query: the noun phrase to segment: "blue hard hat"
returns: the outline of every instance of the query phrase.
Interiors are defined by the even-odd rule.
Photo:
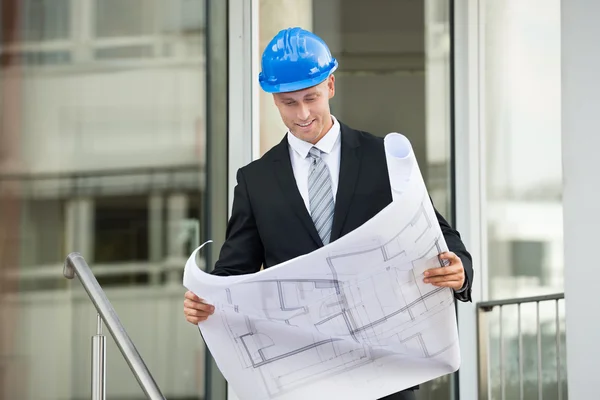
[[[270,41],[263,53],[261,62],[262,70],[259,75],[259,82],[263,90],[269,93],[289,92],[304,89],[319,84],[329,77],[337,68],[338,64],[337,60],[333,58],[328,47],[324,41],[316,35],[303,29],[295,27],[282,30]]]

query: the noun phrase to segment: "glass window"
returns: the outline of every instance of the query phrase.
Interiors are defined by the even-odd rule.
[[[561,132],[560,11],[560,1],[529,0],[525,1],[509,0],[500,2],[488,0],[485,4],[485,66],[484,70],[485,98],[484,118],[487,149],[486,156],[487,184],[489,293],[490,299],[522,297],[563,291],[562,264],[562,213]]]
[[[97,37],[116,37],[141,36],[159,33],[198,33],[205,28],[204,7],[204,0],[163,0],[148,2],[144,0],[96,0],[95,31]]]
[[[14,2],[13,7],[9,4],[5,7],[0,7],[0,28],[0,41],[10,41],[9,32],[17,26],[18,32],[14,33],[20,42],[10,44],[11,46],[3,46],[0,55],[6,58],[9,54],[14,55],[14,62],[23,65],[61,65],[71,62],[70,41],[72,37],[71,26],[71,0],[25,0],[20,2]],[[17,8],[20,17],[20,21],[11,20],[10,14],[2,15],[2,12],[16,12]],[[25,51],[19,48],[21,42],[34,47]]]
[[[410,140],[435,207],[452,222],[451,147],[450,86],[450,2],[442,0],[412,1],[363,0],[281,2],[277,0],[260,1],[260,52],[264,49],[269,41],[279,30],[294,26],[300,26],[311,30],[325,40],[334,56],[340,63],[336,73],[336,93],[330,104],[333,115],[347,125],[382,137],[391,132],[403,133]],[[260,124],[262,154],[278,143],[285,129],[269,95],[261,93]],[[445,377],[421,385],[417,394],[419,399],[449,399],[452,376]]]
[[[78,279],[70,281],[62,277],[63,262],[70,252],[79,252],[85,258],[166,398],[205,399],[205,346],[198,331],[173,310],[182,310],[182,274],[184,263],[201,235],[208,235],[205,215],[215,216],[206,206],[206,153],[216,135],[226,135],[226,130],[211,130],[212,140],[207,140],[206,91],[207,63],[205,40],[205,1],[75,0],[30,0],[2,2],[2,22],[23,18],[13,43],[3,43],[0,76],[0,335],[0,397],[14,399],[76,399],[90,397],[90,338],[96,330],[96,313]],[[110,395],[116,398],[143,398],[143,393],[106,329],[107,343],[106,373]],[[227,94],[227,75],[212,82],[213,93]],[[218,157],[212,165],[214,171],[227,171],[227,157]],[[159,57],[177,57],[177,63],[155,64]],[[62,66],[50,70],[13,68],[21,66]],[[225,14],[212,23],[227,30]],[[90,68],[90,63],[100,60],[112,68]],[[218,200],[227,198],[226,190],[210,192]],[[53,327],[42,335],[37,334],[39,326]],[[5,41],[9,24],[0,24]],[[226,73],[226,68],[213,72],[212,78]]]
[[[148,202],[146,197],[117,197],[113,198],[99,198],[95,199],[94,222],[94,263],[110,263],[148,260],[149,256],[148,241],[149,234],[148,213]]]
[[[33,199],[23,202],[21,210],[22,223],[28,225],[28,229],[24,230],[23,240],[26,244],[28,251],[24,252],[22,256],[23,263],[30,266],[41,265],[54,265],[61,262],[64,255],[64,233],[56,234],[56,227],[62,227],[64,230],[64,201],[61,199]]]
[[[486,147],[485,164],[487,231],[488,295],[490,300],[517,298],[563,292],[562,164],[561,159],[561,5],[559,0],[489,0],[482,3],[482,19],[483,33],[481,37],[482,63],[483,107],[481,116]],[[505,398],[518,398],[521,385],[519,381],[519,348],[523,349],[523,382],[524,398],[557,398],[557,336],[562,349],[560,356],[563,398],[566,398],[564,302],[539,302],[539,315],[535,303],[497,308],[487,314],[490,345],[488,362],[490,367],[489,389],[493,398],[501,398],[500,365],[505,370]],[[541,368],[542,382],[538,382],[537,367]],[[541,343],[542,354],[537,355],[538,339]],[[503,359],[499,354],[502,345],[504,350]],[[557,321],[562,332],[557,334]],[[540,327],[535,323],[539,317]]]
[[[100,61],[123,59],[148,59],[166,57],[181,57],[189,59],[193,56],[201,58],[204,47],[203,35],[205,27],[205,2],[201,0],[159,0],[148,2],[137,0],[96,0],[93,21],[96,41],[92,44],[94,48],[94,59]]]
[[[26,0],[20,2],[22,19],[21,40],[28,42],[59,40],[63,40],[70,39],[71,33],[71,0]]]
[[[3,48],[2,53],[15,55],[18,64],[29,66],[60,66],[75,63],[89,64],[90,61],[107,62],[114,66],[114,60],[146,60],[175,57],[182,59],[201,58],[204,51],[203,35],[206,25],[204,0],[91,0],[89,8],[86,2],[67,0],[25,0],[18,9],[22,20],[19,26],[18,38],[19,42]],[[7,30],[0,30],[0,39],[7,34]],[[20,43],[28,43],[29,48],[24,48]],[[11,29],[9,22],[4,24]]]
[[[542,277],[542,281],[545,281],[545,274],[543,270],[543,265],[545,261],[546,249],[547,243],[540,241],[510,241],[511,262],[510,264],[513,268],[511,275],[516,276]]]
[[[155,31],[156,9],[154,1],[149,2],[142,0],[95,0],[95,31],[96,37],[109,37],[140,36],[152,34]]]
[[[163,5],[162,22],[162,30],[165,32],[183,32],[190,33],[199,32],[205,29],[205,17],[204,12],[205,4],[205,0],[162,0]]]

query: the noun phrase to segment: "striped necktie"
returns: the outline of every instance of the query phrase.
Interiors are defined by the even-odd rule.
[[[334,213],[334,201],[330,173],[325,161],[321,159],[321,151],[313,146],[309,153],[308,157],[311,157],[311,166],[309,171],[308,184],[310,211],[315,227],[324,244],[328,244],[330,240],[331,231]]]

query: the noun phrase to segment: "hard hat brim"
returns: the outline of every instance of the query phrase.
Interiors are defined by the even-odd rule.
[[[308,79],[295,82],[285,83],[280,84],[272,85],[265,81],[259,80],[260,85],[263,90],[268,93],[281,93],[292,92],[312,87],[317,85],[325,81],[337,68],[337,63],[335,63],[333,67],[329,70],[324,72],[318,76]]]

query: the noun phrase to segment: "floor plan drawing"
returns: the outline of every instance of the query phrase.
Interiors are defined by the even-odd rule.
[[[339,399],[376,399],[456,370],[460,361],[452,290],[423,283],[423,271],[442,265],[438,255],[447,248],[410,147],[406,157],[395,156],[403,165],[391,165],[390,172],[399,167],[406,171],[406,160],[412,162],[394,196],[403,200],[394,202],[359,229],[310,254],[244,278],[237,277],[227,285],[227,278],[208,277],[188,261],[183,279],[186,287],[210,300],[216,307],[216,313],[198,327],[224,375],[241,399],[302,399],[331,391]]]

